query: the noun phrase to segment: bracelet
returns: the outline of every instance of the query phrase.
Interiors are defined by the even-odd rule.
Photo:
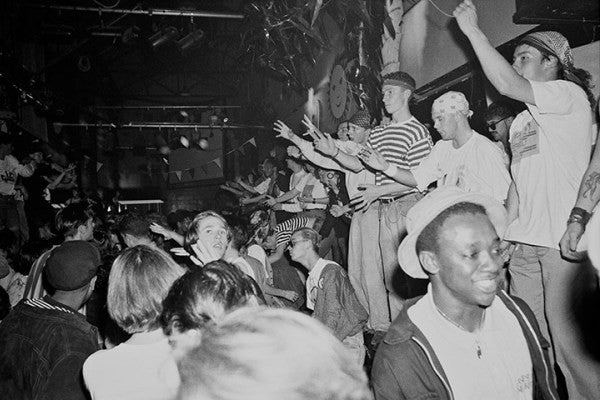
[[[571,212],[567,221],[567,224],[573,223],[577,223],[581,224],[584,229],[586,225],[591,217],[591,213],[579,207],[574,207],[571,211]]]
[[[336,147],[336,153],[331,156],[334,158],[338,156],[336,155],[338,155],[340,151],[339,147]]]
[[[396,173],[398,169],[398,167],[394,164],[390,163],[388,168],[382,172],[384,173],[384,174],[390,177],[393,177]]]

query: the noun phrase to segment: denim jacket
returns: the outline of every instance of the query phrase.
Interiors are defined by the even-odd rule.
[[[426,337],[410,319],[407,312],[408,308],[418,301],[420,297],[409,300],[400,314],[392,324],[386,336],[378,348],[374,361],[372,372],[372,379],[376,400],[431,399],[454,400],[452,389],[442,367]],[[547,351],[549,346],[541,334],[533,313],[521,299],[511,297],[501,290],[497,296],[516,317],[523,331],[529,350],[533,366],[533,400],[559,400],[551,373]]]
[[[87,392],[83,384],[81,372],[83,363],[88,356],[99,349],[96,329],[86,321],[84,316],[47,296],[39,299],[29,299],[21,301],[0,324],[0,392],[3,399],[49,399],[87,399]]]

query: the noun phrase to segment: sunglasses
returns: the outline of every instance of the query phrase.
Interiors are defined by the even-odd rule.
[[[492,123],[487,124],[488,129],[493,130],[497,129],[496,128],[496,125],[510,117],[507,116],[499,120]]]
[[[302,240],[292,241],[290,240],[288,243],[287,248],[290,249],[294,247],[297,244],[301,242],[305,242],[309,240],[307,239],[300,239]]]

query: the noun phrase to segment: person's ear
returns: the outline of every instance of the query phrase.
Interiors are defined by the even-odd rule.
[[[543,63],[546,68],[557,69],[558,69],[559,63],[559,61],[557,57],[553,56],[548,56],[543,58]]]
[[[424,270],[429,274],[434,275],[438,273],[440,268],[439,269],[439,264],[438,259],[436,254],[430,251],[421,251],[418,256],[421,264]]]

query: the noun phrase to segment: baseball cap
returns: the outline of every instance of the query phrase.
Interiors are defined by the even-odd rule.
[[[48,283],[56,290],[71,291],[81,288],[90,282],[95,275],[101,262],[100,254],[97,248],[89,242],[77,240],[78,241],[68,241],[52,250],[44,269],[45,275]]]
[[[467,192],[455,186],[443,186],[431,192],[410,209],[406,217],[406,223],[408,234],[401,243],[398,250],[398,258],[400,266],[410,276],[415,278],[428,279],[427,275],[421,267],[416,248],[417,239],[426,226],[447,208],[461,202],[469,202],[483,206],[499,237],[503,236],[507,223],[506,211],[503,205],[492,197],[476,192]]]

